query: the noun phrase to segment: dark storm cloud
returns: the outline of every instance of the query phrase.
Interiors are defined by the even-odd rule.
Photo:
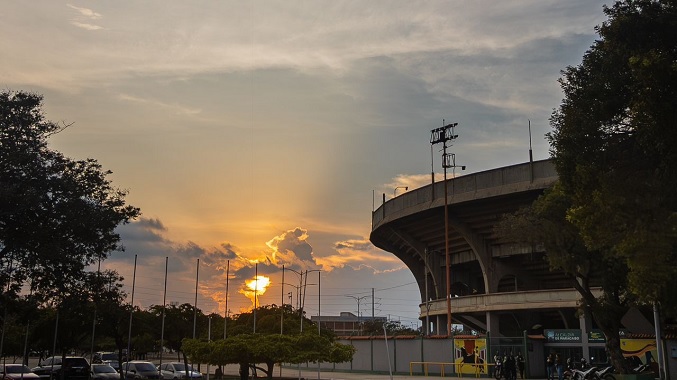
[[[281,268],[273,264],[268,260],[264,261],[257,264],[253,263],[249,263],[243,266],[231,273],[232,276],[238,279],[249,279],[253,278],[257,274],[260,276],[264,275],[269,276],[269,275],[281,272]]]
[[[305,240],[308,238],[307,231],[298,227],[292,230],[289,230],[271,239],[267,244],[274,252],[275,261],[280,265],[288,265],[302,269],[316,265],[313,255],[313,247]]]
[[[228,243],[223,243],[222,242],[221,247],[223,250],[224,257],[227,259],[234,259],[238,257],[237,253],[235,252],[234,247],[232,244]]]
[[[164,242],[166,241],[162,234],[167,230],[159,219],[151,219],[141,218],[137,221],[134,221],[128,224],[119,226],[117,230],[120,234],[124,243],[139,242],[139,243],[148,242]]]

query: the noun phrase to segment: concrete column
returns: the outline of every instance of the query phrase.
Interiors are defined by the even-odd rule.
[[[492,337],[499,337],[503,335],[501,333],[500,335],[500,330],[499,319],[498,314],[497,314],[490,312],[486,312],[486,322],[487,330],[490,332]]]
[[[445,324],[444,321],[441,320],[441,316],[437,314],[436,319],[436,324],[434,327],[436,334],[439,335],[443,334],[443,332],[440,326],[446,326],[446,322]]]
[[[579,318],[579,322],[581,333],[581,340],[582,354],[585,359],[590,363],[591,362],[590,353],[589,349],[590,347],[588,340],[588,332],[591,331],[591,327],[592,325],[590,317],[587,313],[583,313]]]

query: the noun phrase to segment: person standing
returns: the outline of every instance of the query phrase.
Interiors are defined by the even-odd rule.
[[[554,380],[555,368],[555,356],[553,352],[551,352],[548,356],[546,360],[547,378],[549,380]]]
[[[520,375],[520,379],[524,379],[524,374],[525,362],[523,357],[520,351],[519,350],[516,358],[518,370]]]
[[[558,378],[558,380],[563,380],[563,361],[562,361],[560,356],[559,353],[557,353],[555,359],[555,367],[557,372]]]
[[[516,380],[516,366],[515,359],[511,351],[509,354],[507,352],[504,356],[503,362],[503,366],[502,370],[504,371],[505,377],[508,380]]]

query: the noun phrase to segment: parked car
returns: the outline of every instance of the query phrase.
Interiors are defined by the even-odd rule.
[[[110,360],[118,360],[118,354],[114,352],[97,352],[93,355],[93,358],[92,362],[95,363],[103,363]]]
[[[199,372],[195,370],[192,366],[188,365],[187,367],[188,371],[188,376],[186,373],[186,367],[184,363],[178,362],[170,362],[164,363],[158,368],[163,379],[172,380],[185,379],[189,379],[193,380],[198,379],[202,379],[203,375]]]
[[[109,365],[105,364],[91,364],[91,380],[120,380],[120,375],[114,368]]]
[[[160,379],[160,376],[156,366],[149,362],[145,361],[141,361],[135,360],[136,361],[125,362],[121,364],[120,369],[121,372],[127,380],[148,379]]]
[[[40,362],[38,366],[33,368],[32,371],[42,379],[49,379],[51,374],[53,379],[60,379],[63,371],[63,380],[88,380],[90,376],[90,366],[88,362],[84,357],[70,356],[66,356],[65,358],[59,357],[49,357]]]
[[[116,358],[115,360],[105,360],[100,364],[106,364],[112,367],[118,372],[119,372],[120,366],[119,362]]]
[[[20,379],[33,380],[37,380],[41,378],[38,375],[32,372],[30,368],[22,364],[0,364],[0,375],[3,380],[15,380]]]

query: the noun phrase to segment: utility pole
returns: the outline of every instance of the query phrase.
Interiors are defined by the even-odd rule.
[[[357,308],[358,318],[358,324],[360,327],[360,333],[362,330],[362,323],[360,313],[360,306],[361,300],[368,297],[367,295],[362,296],[358,297],[350,295],[346,295],[346,297],[349,297],[354,299],[357,301],[357,305],[358,309]]]

